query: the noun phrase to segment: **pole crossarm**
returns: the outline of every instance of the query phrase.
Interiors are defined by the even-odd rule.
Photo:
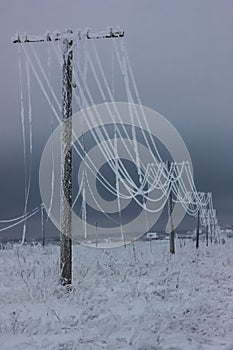
[[[114,30],[110,28],[106,31],[105,31],[97,33],[91,33],[90,29],[86,30],[87,31],[81,32],[80,30],[75,33],[73,33],[73,31],[69,29],[65,32],[64,33],[60,33],[58,32],[53,34],[49,33],[47,33],[43,36],[28,36],[28,34],[22,34],[24,35],[17,34],[15,39],[14,37],[13,42],[14,43],[25,43],[44,42],[57,41],[65,39],[69,39],[74,41],[78,39],[79,40],[81,40],[81,38],[92,39],[97,39],[116,38],[120,38],[124,37],[124,31],[119,29],[118,30]]]
[[[124,37],[124,31],[120,30],[113,31],[113,30],[111,27],[108,32],[102,32],[98,34],[90,34],[90,30],[87,30],[86,35],[87,39],[98,39],[111,38],[115,38]]]

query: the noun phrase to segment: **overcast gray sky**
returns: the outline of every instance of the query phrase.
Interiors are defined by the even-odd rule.
[[[221,224],[233,223],[233,154],[233,42],[232,38],[233,28],[233,0],[142,0],[104,0],[65,0],[36,1],[22,0],[10,0],[0,2],[1,51],[0,58],[1,83],[0,88],[1,122],[0,135],[0,157],[1,161],[0,184],[0,217],[21,214],[23,207],[23,172],[22,141],[20,125],[20,110],[17,47],[11,43],[11,38],[16,32],[36,34],[42,34],[48,31],[91,27],[95,32],[109,27],[119,25],[125,30],[128,50],[143,104],[154,109],[163,115],[176,127],[186,143],[192,158],[196,183],[200,191],[212,191]],[[38,123],[39,132],[37,136],[35,158],[37,163],[40,157],[43,141],[43,127]],[[40,202],[39,196],[34,196],[31,201],[32,207]],[[37,168],[35,165],[33,174],[36,188],[38,179]]]

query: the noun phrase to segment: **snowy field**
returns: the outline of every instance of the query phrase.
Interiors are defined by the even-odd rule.
[[[226,244],[203,246],[196,252],[194,241],[188,241],[183,245],[176,241],[177,254],[173,257],[168,254],[168,241],[153,241],[152,243],[140,241],[135,244],[135,255],[132,245],[111,250],[98,250],[78,246],[74,246],[74,290],[68,294],[58,285],[59,267],[59,247],[55,246],[42,247],[38,246],[24,246],[7,250],[0,250],[0,301],[1,305],[0,320],[0,350],[22,349],[27,350],[80,350],[96,349],[177,350],[202,349],[233,350],[233,239],[229,238]]]

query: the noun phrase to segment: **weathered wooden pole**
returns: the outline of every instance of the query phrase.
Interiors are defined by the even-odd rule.
[[[96,220],[96,229],[95,234],[96,238],[95,236],[96,240],[96,249],[98,245],[97,231],[98,225],[97,221]]]
[[[60,253],[61,284],[65,285],[72,285],[72,65],[73,53],[72,49],[73,41],[65,37],[63,40],[63,67],[62,106],[62,110],[63,124],[61,140],[61,191],[60,214],[60,228],[61,226],[60,243],[61,246]]]
[[[211,222],[210,227],[210,241],[212,244],[213,240],[213,226]]]
[[[208,229],[208,223],[206,226],[206,246],[208,246],[208,242],[209,236],[208,238],[209,234]]]
[[[45,232],[44,217],[44,206],[42,203],[41,208],[41,223],[42,239],[42,246],[45,246]]]
[[[171,254],[175,254],[175,238],[174,227],[172,213],[173,209],[172,196],[172,185],[170,182],[169,189],[170,189],[169,196],[169,201],[168,205],[169,209],[168,208],[170,224],[171,228],[170,237],[170,252]],[[171,162],[169,161],[167,162],[168,168],[168,172],[170,172],[171,166]]]
[[[198,210],[197,221],[196,237],[196,247],[198,250],[199,246],[199,237],[200,231],[199,233],[200,223],[200,210]]]

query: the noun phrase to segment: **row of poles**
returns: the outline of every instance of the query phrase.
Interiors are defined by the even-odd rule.
[[[72,282],[72,238],[71,236],[72,228],[72,145],[72,72],[73,48],[81,38],[92,39],[120,38],[124,36],[124,32],[120,30],[115,30],[109,29],[109,32],[103,32],[97,35],[91,35],[89,31],[83,35],[80,31],[75,34],[69,29],[64,33],[57,33],[54,35],[48,34],[44,37],[37,37],[31,38],[27,35],[22,37],[19,36],[12,42],[20,44],[28,43],[49,42],[61,40],[63,47],[62,84],[62,118],[63,120],[61,162],[62,166],[61,173],[61,183],[60,224],[61,229],[60,242],[60,257],[61,285],[71,286]],[[171,254],[175,254],[175,237],[174,226],[172,218],[173,203],[172,198],[172,190],[170,190],[169,201],[169,208],[171,229],[170,240],[170,250]],[[42,235],[42,245],[45,245],[45,230],[44,207],[42,204],[41,211]],[[200,213],[198,210],[197,223],[196,247],[199,247]],[[208,223],[206,227],[207,241],[208,245]],[[171,170],[171,162],[168,162],[168,170]]]

